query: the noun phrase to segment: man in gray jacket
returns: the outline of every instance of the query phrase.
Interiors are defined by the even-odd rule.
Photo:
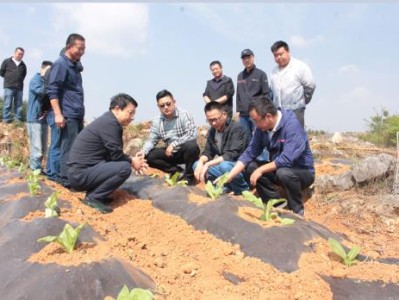
[[[293,110],[301,124],[304,128],[304,115],[307,104],[311,101],[316,85],[310,68],[303,62],[291,56],[288,44],[283,41],[277,41],[272,45],[271,50],[274,56],[277,65],[272,71],[270,79],[270,85],[273,95],[273,101],[276,107],[280,109]]]

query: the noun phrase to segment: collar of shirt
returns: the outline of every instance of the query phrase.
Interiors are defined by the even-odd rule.
[[[274,134],[276,131],[280,123],[282,116],[282,114],[280,110],[277,110],[277,121],[274,127],[271,131],[268,131],[269,138],[271,139]]]
[[[21,63],[21,61],[17,61],[14,57],[12,57],[12,60],[18,67]]]

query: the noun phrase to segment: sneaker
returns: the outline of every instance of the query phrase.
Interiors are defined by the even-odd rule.
[[[304,209],[301,209],[297,212],[295,213],[298,215],[304,217]]]
[[[87,197],[82,200],[82,203],[99,211],[104,214],[109,213],[113,211],[112,207],[109,206],[98,200],[89,199]]]
[[[107,197],[108,198],[104,198],[102,201],[102,203],[106,204],[107,205],[111,204],[114,200],[113,198]]]

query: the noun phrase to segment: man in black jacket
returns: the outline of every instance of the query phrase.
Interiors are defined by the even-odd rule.
[[[227,112],[229,118],[232,119],[233,101],[233,96],[235,92],[233,82],[231,78],[223,74],[223,70],[222,65],[219,61],[215,60],[210,63],[210,69],[214,78],[207,81],[206,89],[203,95],[203,98],[206,103],[213,101],[215,101],[223,105],[223,109]]]
[[[23,99],[23,83],[27,73],[27,68],[25,64],[22,60],[24,53],[24,49],[20,47],[16,47],[15,51],[13,56],[4,60],[0,68],[0,76],[4,78],[4,95],[3,118],[3,122],[8,123],[12,123],[11,110],[13,104],[14,106],[14,116],[18,121],[23,121],[22,115]]]
[[[198,181],[205,182],[206,178],[212,181],[224,174],[230,172],[238,158],[246,148],[248,144],[245,131],[238,122],[233,121],[227,117],[227,112],[223,110],[222,105],[216,102],[211,102],[205,105],[205,113],[208,121],[212,127],[209,131],[204,151],[202,153],[199,160],[193,166],[195,176]],[[240,194],[249,188],[243,174],[239,174],[230,183],[226,184],[227,192],[232,191],[236,194]]]
[[[70,152],[68,162],[68,178],[72,188],[78,191],[86,191],[86,196],[83,203],[98,210],[103,213],[108,213],[113,211],[109,205],[112,199],[107,197],[116,189],[131,175],[131,167],[140,173],[147,167],[146,161],[142,155],[138,155],[131,157],[123,153],[123,142],[122,138],[123,130],[123,126],[127,126],[133,119],[138,104],[132,97],[126,94],[118,94],[111,99],[109,111],[105,113],[90,124],[81,131],[75,140]]]

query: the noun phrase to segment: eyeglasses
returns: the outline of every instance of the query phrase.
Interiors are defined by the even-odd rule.
[[[157,105],[162,109],[166,107],[170,107],[172,104],[172,102],[167,102],[165,103]]]
[[[211,124],[216,123],[214,122],[219,122],[223,115],[222,113],[218,118],[207,119],[208,123]]]

